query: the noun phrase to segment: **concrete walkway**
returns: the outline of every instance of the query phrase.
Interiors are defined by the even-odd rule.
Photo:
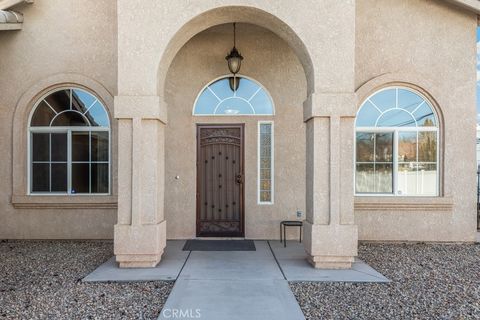
[[[167,241],[167,248],[158,267],[143,269],[121,269],[113,258],[104,263],[82,280],[88,282],[98,282],[113,281],[117,282],[171,280],[177,280],[158,319],[202,319],[261,320],[304,319],[303,314],[289,286],[287,281],[367,282],[389,282],[389,280],[362,261],[357,259],[350,270],[321,270],[312,268],[306,260],[306,255],[303,244],[289,240],[286,249],[278,240],[266,241],[255,241],[256,251],[182,251],[185,241]]]
[[[303,314],[284,277],[266,241],[255,241],[256,251],[215,252],[195,251],[190,254],[158,319],[170,319],[175,317],[179,319],[187,319],[196,317],[200,319],[218,319],[245,320],[266,319],[287,320],[304,319]]]

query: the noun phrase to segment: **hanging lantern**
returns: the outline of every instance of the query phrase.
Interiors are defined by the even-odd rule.
[[[240,70],[243,57],[238,51],[236,48],[236,25],[237,24],[233,23],[233,47],[230,52],[225,58],[227,60],[229,71],[235,76]]]

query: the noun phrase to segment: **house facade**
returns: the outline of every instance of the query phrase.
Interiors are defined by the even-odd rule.
[[[1,0],[0,5],[0,101],[1,158],[0,239],[114,239],[114,252],[121,267],[151,267],[159,263],[168,239],[213,238],[278,239],[280,220],[304,220],[304,245],[310,261],[316,268],[349,268],[357,252],[358,241],[417,241],[474,242],[476,229],[475,160],[476,30],[480,4],[475,0],[379,0],[270,1],[248,0],[156,1],[152,0],[108,1],[51,0],[24,1]],[[226,57],[234,46],[242,56],[241,65],[227,66]],[[288,239],[296,239],[298,230],[289,230]]]

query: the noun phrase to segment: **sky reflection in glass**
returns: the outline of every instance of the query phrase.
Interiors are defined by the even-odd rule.
[[[410,90],[399,88],[388,88],[377,93],[367,99],[361,107],[357,115],[356,122],[356,127],[435,127],[438,125],[434,111],[430,103],[418,94]]]
[[[242,77],[237,77],[237,81],[240,81],[238,89],[235,91],[231,90],[229,83],[229,77],[225,77],[210,84],[204,89],[198,97],[195,104],[193,114],[196,115],[274,115],[274,110],[273,103],[269,95],[261,85],[250,79]]]

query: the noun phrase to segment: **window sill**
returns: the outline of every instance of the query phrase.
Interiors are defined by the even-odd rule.
[[[453,208],[453,199],[449,197],[389,197],[383,196],[379,197],[367,196],[369,197],[356,196],[354,202],[354,207],[355,211],[430,211],[434,211],[451,212]]]
[[[86,195],[79,196],[57,195],[48,196],[46,195],[13,195],[11,201],[14,208],[35,209],[88,209],[86,208],[95,209],[117,209],[117,197],[112,195],[102,196],[96,196]]]

